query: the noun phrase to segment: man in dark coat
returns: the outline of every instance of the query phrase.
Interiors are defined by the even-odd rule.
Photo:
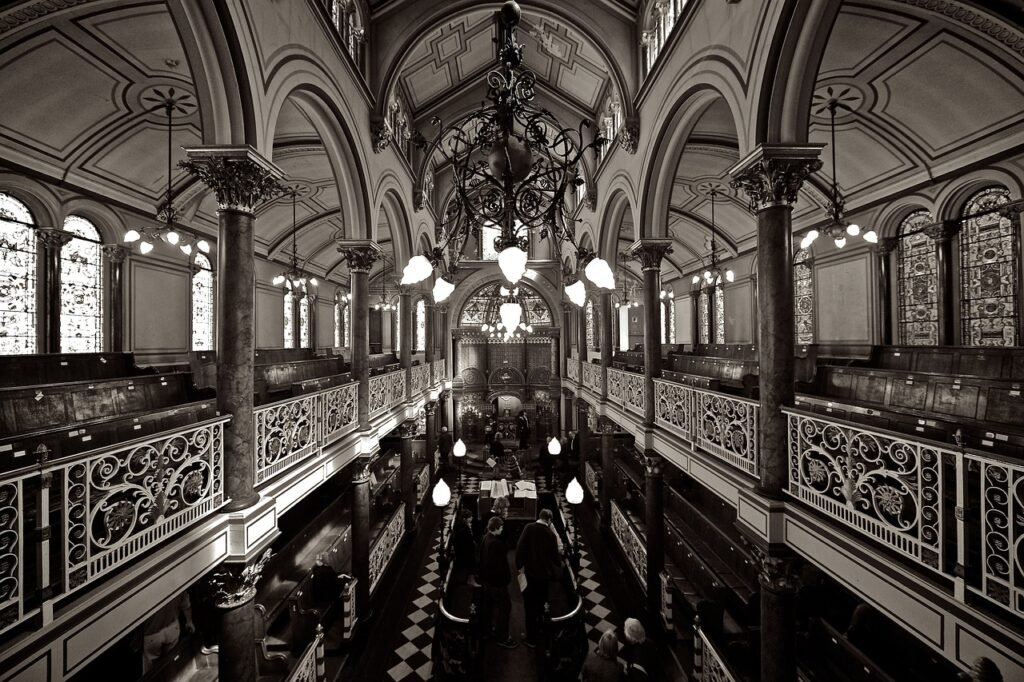
[[[528,418],[524,410],[521,410],[517,418],[517,427],[519,439],[519,449],[526,449],[528,445],[530,433],[530,426]]]
[[[462,577],[468,581],[469,576],[476,573],[476,544],[473,534],[472,524],[473,520],[473,512],[464,508],[454,526],[452,539],[454,556],[454,569]]]
[[[533,647],[537,645],[541,634],[544,604],[548,601],[548,583],[558,577],[561,567],[557,540],[552,523],[553,515],[549,509],[541,509],[538,520],[527,525],[521,534],[516,550],[516,567],[525,574],[527,584],[523,595],[526,620],[526,645]]]
[[[451,434],[448,430],[447,426],[442,426],[438,439],[438,447],[440,452],[441,462],[441,467],[442,471],[446,471],[449,466],[449,458],[453,448],[454,442]]]
[[[484,599],[483,620],[486,629],[494,635],[498,645],[507,648],[513,648],[518,644],[509,634],[509,621],[511,610],[511,602],[508,590],[512,576],[508,559],[508,548],[502,536],[503,520],[500,516],[493,516],[488,520],[487,531],[481,543],[479,569],[479,578],[484,590]]]
[[[570,431],[568,435],[568,456],[571,461],[579,462],[580,454],[580,439],[575,431]]]

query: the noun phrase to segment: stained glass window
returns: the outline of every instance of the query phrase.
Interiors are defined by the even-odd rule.
[[[351,348],[351,331],[352,327],[351,312],[351,305],[347,300],[344,307],[343,334],[343,347],[347,348]]]
[[[421,352],[425,350],[426,342],[426,322],[425,301],[421,299],[416,303],[415,310],[415,340],[414,351]]]
[[[194,268],[192,276],[191,288],[192,350],[212,350],[214,346],[214,285],[211,261],[201,253],[197,253],[194,258]]]
[[[61,315],[60,320],[61,336],[60,351],[67,353],[90,353],[102,351],[103,288],[102,277],[102,244],[98,230],[90,221],[80,216],[70,215],[64,220],[63,229],[75,235],[61,250]]]
[[[342,347],[342,338],[343,334],[342,330],[344,325],[343,314],[343,308],[341,302],[336,298],[334,306],[334,347]]]
[[[899,226],[898,265],[898,325],[900,342],[905,345],[938,345],[938,319],[939,315],[937,265],[935,241],[921,230],[935,223],[932,213],[925,210],[918,210],[907,216]]]
[[[586,342],[588,348],[594,348],[596,344],[595,315],[593,300],[588,300],[585,308],[586,326]]]
[[[676,344],[675,304],[674,297],[667,302],[668,314],[668,323],[667,321],[668,328],[667,332],[668,336],[668,343],[673,345]]]
[[[1010,201],[1009,190],[995,186],[984,189],[970,198],[964,208],[963,215],[977,217],[965,218],[960,230],[962,343],[966,345],[991,346],[1015,346],[1018,342],[1018,233],[1011,218],[994,210]]]
[[[311,329],[310,306],[310,298],[303,294],[299,299],[299,318],[300,348],[311,348]]]
[[[36,236],[33,226],[35,222],[27,206],[10,195],[0,193],[0,354],[30,354],[36,352]]]
[[[711,342],[710,319],[710,298],[707,288],[702,288],[699,293],[698,298],[699,336],[699,343],[706,344]]]
[[[286,291],[283,300],[283,306],[284,348],[295,348],[295,341],[294,302],[294,297],[291,291]]]
[[[715,338],[714,343],[722,344],[726,343],[725,338],[725,313],[724,288],[720,285],[714,288],[714,310]]]
[[[482,324],[492,324],[497,321],[497,306],[500,288],[505,285],[502,283],[492,283],[485,285],[471,296],[462,309],[459,319],[459,325],[479,328]],[[524,321],[535,326],[549,326],[553,324],[551,312],[543,298],[527,285],[521,283],[517,285],[521,290],[521,299],[524,309]]]
[[[661,301],[659,304],[660,312],[660,344],[667,344],[667,305],[665,301]]]
[[[793,265],[795,317],[795,342],[801,345],[815,343],[814,326],[814,293],[813,270],[810,249],[800,249],[794,256]]]

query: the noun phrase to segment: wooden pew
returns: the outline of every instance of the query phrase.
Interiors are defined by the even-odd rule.
[[[264,365],[312,360],[317,357],[315,350],[310,348],[259,348],[254,351],[254,361],[256,365]]]
[[[100,380],[154,374],[154,370],[136,366],[133,353],[83,353],[81,354],[47,354],[0,356],[0,388],[5,388],[29,385],[55,384],[91,380]]]
[[[291,392],[293,396],[298,396],[344,385],[352,382],[352,378],[351,373],[345,373],[309,379],[294,382],[291,386]]]
[[[339,358],[323,358],[317,359],[254,366],[254,383],[258,383],[262,390],[259,394],[260,402],[292,395],[292,385],[303,381],[340,374],[344,371]]]
[[[872,350],[871,357],[865,362],[858,362],[856,366],[910,372],[924,372],[949,375],[967,376],[999,380],[1024,382],[1024,348],[921,346],[877,346]]]

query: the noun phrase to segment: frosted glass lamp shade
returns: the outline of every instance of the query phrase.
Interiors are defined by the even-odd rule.
[[[859,225],[855,224],[851,224],[846,227],[846,232],[851,236],[858,236],[860,233],[860,229]]]
[[[202,252],[208,254],[211,249],[209,242],[201,239],[196,244],[197,248]]]
[[[451,491],[449,487],[446,483],[443,478],[440,478],[432,490],[432,501],[435,506],[441,508],[446,507],[449,503],[451,499]]]
[[[431,275],[433,268],[428,259],[424,255],[419,255],[411,258],[403,270],[402,285],[416,284],[426,279]]]
[[[502,323],[506,330],[513,331],[518,328],[521,319],[522,311],[520,304],[512,302],[508,302],[501,305],[499,311]]]
[[[565,292],[571,302],[579,307],[584,307],[586,300],[586,291],[585,286],[582,280],[578,280],[574,283],[565,287]]]
[[[576,477],[574,477],[567,487],[566,490],[566,499],[570,504],[577,505],[583,502],[584,493],[581,485]]]
[[[433,296],[437,304],[448,299],[453,292],[455,287],[453,283],[442,277],[436,280],[433,289]]]
[[[153,250],[154,246],[153,244],[147,241],[142,241],[139,246],[140,253],[144,254],[144,255],[149,253]]]
[[[605,260],[599,258],[595,258],[586,265],[585,272],[588,279],[596,286],[601,288],[613,290],[615,287],[614,275],[609,265]]]
[[[558,438],[553,438],[549,441],[547,447],[549,454],[554,455],[559,455],[561,452],[561,446]]]
[[[863,239],[868,242],[874,244],[878,242],[878,237],[877,233],[873,230],[869,230],[863,234]]]
[[[467,450],[466,446],[461,438],[453,445],[453,455],[458,458],[465,457]]]
[[[139,231],[133,229],[126,232],[123,238],[123,242],[128,243],[132,243],[137,241],[141,239],[141,235]]]
[[[499,253],[498,260],[499,267],[507,280],[513,284],[517,283],[522,277],[526,270],[526,265],[528,257],[525,251],[514,246],[506,248]]]

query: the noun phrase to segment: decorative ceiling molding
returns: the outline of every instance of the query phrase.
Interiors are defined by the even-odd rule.
[[[950,0],[889,0],[899,3],[927,10],[950,18],[986,35],[990,38],[1002,44],[1013,52],[1024,55],[1024,34],[1016,27],[958,3]]]

